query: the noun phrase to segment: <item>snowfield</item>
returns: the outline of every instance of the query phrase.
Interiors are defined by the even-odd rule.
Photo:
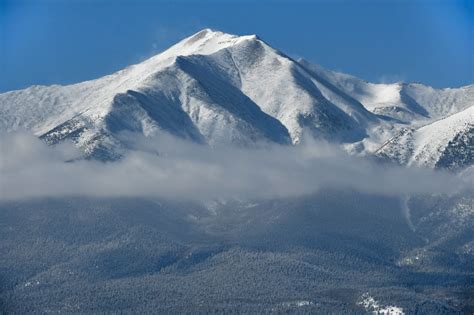
[[[0,94],[0,131],[29,130],[52,145],[69,138],[89,156],[104,160],[118,158],[127,147],[117,136],[120,132],[129,131],[151,136],[162,130],[192,141],[213,145],[230,144],[242,146],[252,146],[260,142],[287,144],[299,144],[305,134],[339,144],[350,153],[361,155],[376,155],[408,165],[416,164],[431,167],[444,163],[452,167],[444,150],[455,141],[463,141],[463,150],[471,152],[474,94],[474,85],[459,88],[436,89],[420,84],[373,84],[349,75],[328,70],[303,60],[296,61],[275,49],[255,35],[237,36],[208,29],[204,29],[145,61],[99,79],[66,86],[33,86],[27,89]],[[462,166],[471,164],[470,158],[464,158]]]

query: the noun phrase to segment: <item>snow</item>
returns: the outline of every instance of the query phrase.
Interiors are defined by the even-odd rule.
[[[239,37],[206,29],[182,41],[164,52],[149,59],[140,64],[131,66],[114,74],[99,79],[66,86],[54,85],[49,87],[41,86],[33,86],[24,90],[9,92],[2,94],[0,100],[2,117],[0,123],[1,129],[11,131],[18,129],[30,129],[38,135],[43,133],[79,114],[85,114],[95,119],[99,119],[107,114],[112,100],[115,95],[131,89],[138,89],[149,80],[150,76],[172,64],[175,57],[196,54],[209,54],[235,43],[255,37],[253,36],[245,36]]]
[[[403,310],[403,308],[396,306],[391,305],[385,306],[383,306],[371,296],[367,293],[364,293],[357,304],[365,308],[366,311],[371,312],[373,313],[371,314],[390,315],[403,315],[405,314]]]
[[[418,103],[423,105],[431,118],[438,119],[452,115],[474,105],[474,85],[470,85],[459,88],[455,88],[435,89],[431,87],[420,84],[408,84],[405,89],[407,94],[411,97]]]
[[[472,129],[474,128],[474,105],[460,112],[421,127],[412,129],[404,129],[395,137],[377,151],[378,155],[384,155],[402,164],[422,166],[433,168],[442,157],[448,145],[459,135],[464,134],[469,137]]]
[[[203,55],[210,55],[220,50],[240,43],[249,40],[256,40],[258,36],[254,35],[239,36],[228,34],[207,28],[181,41],[164,52],[154,57],[150,58],[147,62],[148,63],[159,61],[177,56],[184,56],[200,54]]]
[[[8,132],[24,129],[44,138],[49,143],[71,139],[88,154],[104,150],[117,153],[124,148],[117,136],[119,132],[127,130],[150,136],[162,130],[190,140],[211,145],[228,144],[251,146],[258,142],[274,142],[282,144],[298,144],[306,134],[340,144],[350,153],[365,155],[382,151],[403,164],[415,164],[433,167],[440,155],[440,151],[457,135],[473,123],[474,85],[453,89],[436,89],[419,84],[373,84],[349,75],[328,70],[303,60],[296,62],[254,35],[239,36],[206,29],[186,38],[163,52],[144,61],[102,78],[70,85],[36,86],[21,90],[0,94],[0,130]]]
[[[251,104],[247,97],[231,91],[232,86],[223,84],[221,80],[215,80],[206,87],[202,86],[202,79],[214,77],[206,73],[206,66],[198,64],[204,60],[188,57],[194,55],[211,54],[218,50],[250,40],[257,40],[255,36],[237,36],[209,30],[205,30],[184,40],[162,53],[143,62],[102,78],[73,85],[45,87],[37,86],[24,90],[0,94],[0,129],[10,132],[15,130],[26,129],[39,136],[46,134],[59,126],[67,123],[68,127],[60,131],[65,134],[75,132],[69,125],[87,127],[76,141],[86,152],[95,150],[100,144],[91,140],[100,137],[114,144],[113,133],[110,129],[110,117],[114,122],[114,128],[139,131],[146,135],[151,135],[157,130],[165,130],[196,141],[205,139],[208,143],[226,143],[249,144],[261,139],[283,143],[289,143],[289,137],[285,129],[279,122],[264,114],[256,104]],[[139,91],[138,97],[130,96],[128,91]],[[144,97],[150,101],[145,109],[143,105]],[[216,100],[219,93],[236,97],[220,97]],[[231,107],[240,104],[244,110]],[[193,69],[185,68],[190,63]],[[197,70],[191,74],[189,70]],[[251,120],[259,120],[260,124]]]
[[[372,111],[376,107],[381,106],[385,107],[394,105],[400,102],[400,98],[399,94],[401,86],[400,84],[375,84],[367,82],[353,76],[325,69],[318,65],[314,65],[303,59],[299,60],[299,62],[306,67],[311,68],[314,72],[354,98],[364,105],[367,109]]]
[[[456,113],[474,104],[474,85],[457,88],[436,89],[422,84],[415,83],[407,84],[403,83],[383,84],[370,83],[353,76],[325,69],[320,66],[312,64],[305,60],[298,61],[306,67],[310,67],[314,72],[354,98],[364,105],[368,110],[374,113],[388,116],[392,118],[399,119],[410,124],[417,123],[418,121],[422,124]]]
[[[468,108],[447,118],[440,120],[418,129],[414,136],[414,144],[415,150],[409,164],[420,163],[431,164],[428,166],[434,166],[432,162],[437,161],[443,150],[447,146],[448,142],[454,138],[458,134],[470,128],[474,128],[474,105]]]

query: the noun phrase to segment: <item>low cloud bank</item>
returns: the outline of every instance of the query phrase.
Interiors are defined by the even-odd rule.
[[[49,147],[35,137],[21,133],[1,135],[0,176],[0,200],[13,200],[38,197],[88,196],[107,197],[153,197],[182,200],[202,200],[233,198],[248,199],[294,197],[313,193],[322,188],[351,189],[362,192],[395,196],[422,193],[452,193],[466,186],[465,181],[448,173],[427,170],[389,166],[349,156],[339,149],[328,144],[309,140],[298,146],[267,145],[250,149],[231,147],[212,148],[192,143],[163,134],[151,139],[127,135],[127,141],[135,147],[122,160],[107,163],[85,160],[68,161],[81,155],[71,143]]]

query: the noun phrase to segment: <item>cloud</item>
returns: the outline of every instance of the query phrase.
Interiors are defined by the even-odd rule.
[[[208,146],[192,143],[163,134],[151,139],[126,134],[123,139],[135,147],[123,159],[113,162],[105,162],[77,159],[80,153],[70,143],[49,147],[35,137],[22,133],[1,135],[0,186],[1,200],[12,200],[40,197],[90,196],[107,197],[152,197],[196,201],[231,198],[250,199],[293,197],[315,193],[322,188],[350,189],[362,192],[395,196],[420,193],[450,193],[462,188],[464,182],[451,174],[421,169],[388,166],[349,156],[338,148],[328,144],[308,139],[298,146],[262,145],[255,148],[243,148],[224,146],[212,148]]]

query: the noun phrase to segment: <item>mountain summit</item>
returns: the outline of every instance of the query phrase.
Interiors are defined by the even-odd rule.
[[[0,130],[11,132],[20,129],[27,129],[52,144],[68,139],[73,141],[89,156],[101,159],[117,158],[127,148],[117,135],[123,131],[137,132],[146,136],[165,131],[179,137],[210,145],[227,144],[251,146],[258,142],[298,144],[305,132],[316,138],[338,143],[350,152],[365,154],[379,152],[383,144],[407,128],[416,129],[472,107],[474,103],[474,86],[439,90],[419,84],[373,84],[348,75],[334,72],[302,60],[296,61],[272,47],[255,35],[239,36],[206,29],[184,39],[163,52],[144,61],[102,78],[66,86],[33,86],[27,89],[0,94]],[[444,141],[446,146],[463,132],[472,142],[472,110],[462,115],[467,115],[467,127]],[[383,155],[392,159],[391,153]]]

